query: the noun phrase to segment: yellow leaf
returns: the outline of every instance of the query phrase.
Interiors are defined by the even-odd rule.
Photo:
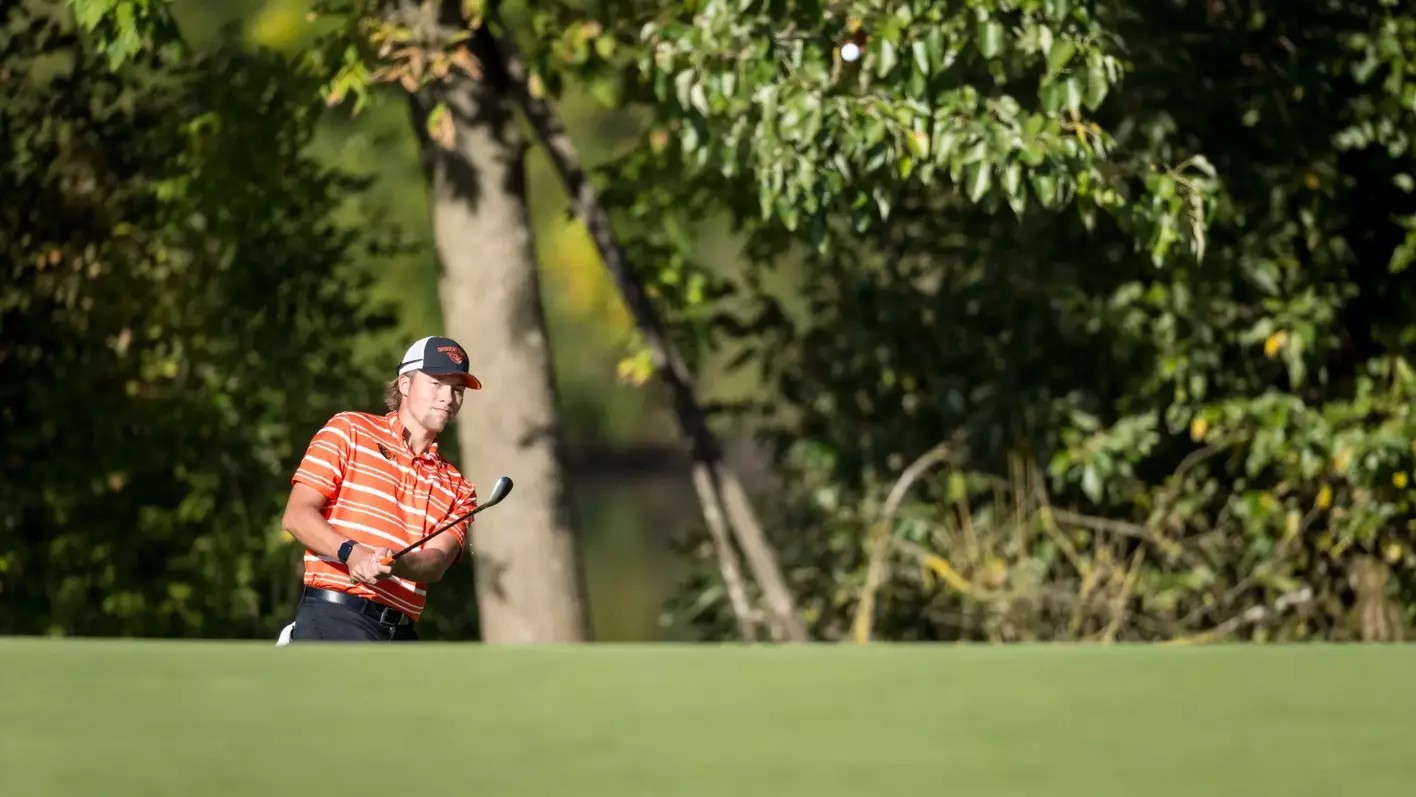
[[[1315,503],[1318,508],[1326,510],[1332,505],[1333,493],[1331,486],[1324,484],[1319,491]]]
[[[644,385],[653,374],[654,369],[653,362],[647,350],[621,359],[617,365],[617,373],[621,381],[637,387]]]
[[[456,130],[452,114],[446,103],[439,103],[433,108],[427,119],[427,128],[430,138],[441,147],[448,149],[452,147],[456,137]]]
[[[1351,452],[1346,449],[1340,449],[1334,456],[1334,469],[1337,474],[1344,474],[1351,460]]]
[[[971,585],[957,573],[948,561],[937,555],[927,554],[922,557],[924,564],[937,574],[944,581],[958,591],[967,594],[972,592]]]
[[[1391,564],[1397,564],[1405,553],[1403,547],[1398,542],[1391,542],[1385,547],[1384,554],[1386,561]]]
[[[1287,332],[1280,331],[1269,336],[1266,340],[1264,346],[1264,350],[1267,357],[1274,358],[1279,354],[1287,339]]]
[[[1196,417],[1192,422],[1190,426],[1190,433],[1191,437],[1194,442],[1199,442],[1203,440],[1206,434],[1208,427],[1208,423],[1206,419],[1202,417]]]
[[[1408,474],[1403,471],[1398,471],[1392,475],[1392,482],[1395,487],[1400,488],[1405,488],[1408,483]]]

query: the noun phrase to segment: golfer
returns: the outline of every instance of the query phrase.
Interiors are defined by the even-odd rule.
[[[447,337],[425,337],[409,347],[385,391],[387,415],[352,411],[336,414],[314,436],[292,478],[292,485],[282,526],[305,547],[302,597],[292,626],[286,626],[279,643],[326,640],[351,641],[416,641],[416,625],[424,608],[427,584],[439,581],[465,549],[469,521],[447,531],[387,566],[380,562],[447,521],[476,507],[476,490],[453,465],[439,455],[437,439],[461,409],[465,388],[481,389],[481,382],[470,373],[466,349]]]

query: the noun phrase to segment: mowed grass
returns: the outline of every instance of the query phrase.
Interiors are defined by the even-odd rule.
[[[460,795],[689,796],[810,795],[1148,795],[1401,795],[1416,792],[1416,646],[1203,647],[1199,648],[1040,646],[791,647],[613,646],[509,648],[444,645],[273,648],[270,644],[9,639],[0,641],[0,790],[7,795]]]

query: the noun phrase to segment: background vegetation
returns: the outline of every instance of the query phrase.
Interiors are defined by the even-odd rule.
[[[1392,0],[1316,2],[981,0],[953,3],[606,2],[505,8],[506,27],[591,165],[630,260],[706,384],[716,424],[732,436],[804,617],[815,639],[1394,639],[1416,613],[1411,264],[1416,252],[1416,15]],[[207,4],[173,4],[193,56],[143,45],[147,2],[72,4],[114,13],[85,38],[18,6],[4,16],[2,132],[16,154],[0,166],[3,230],[3,502],[0,506],[0,631],[211,636],[272,633],[290,611],[294,552],[274,524],[288,472],[309,433],[336,407],[369,404],[392,355],[440,323],[422,175],[398,87],[326,109],[318,89],[345,74],[320,50],[309,7],[296,0],[228,5],[238,36],[225,47]],[[529,169],[537,238],[578,504],[586,514],[589,597],[599,638],[733,637],[737,625],[682,464],[675,427],[596,251],[539,155]],[[457,579],[434,600],[433,635],[476,635],[470,589]],[[116,47],[138,59],[115,73],[105,68]]]

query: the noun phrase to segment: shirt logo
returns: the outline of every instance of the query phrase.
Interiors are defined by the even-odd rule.
[[[395,461],[393,456],[390,451],[386,449],[382,443],[378,443],[377,447],[381,455],[385,457],[388,461]]]

